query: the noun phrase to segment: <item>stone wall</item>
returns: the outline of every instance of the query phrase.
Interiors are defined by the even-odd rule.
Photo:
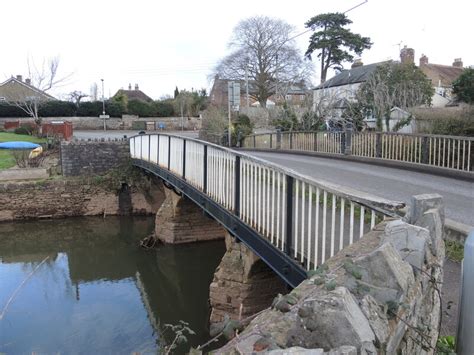
[[[340,252],[288,295],[276,297],[272,307],[256,317],[240,335],[216,353],[251,353],[260,349],[275,354],[291,353],[306,354],[433,354],[438,336],[440,316],[440,295],[438,290],[443,280],[442,270],[444,257],[443,227],[444,215],[441,198],[437,195],[421,195],[414,198],[406,220],[388,220],[383,222],[357,242]]]
[[[220,239],[223,239],[226,233],[225,229],[213,219],[205,215],[204,211],[192,201],[185,197],[177,194],[172,190],[165,188],[164,191],[166,197],[157,213],[155,221],[155,238],[164,243],[177,244]]]
[[[156,213],[164,198],[161,185],[151,181],[149,191],[144,193],[132,188],[125,192],[112,191],[105,187],[83,179],[64,179],[60,180],[47,180],[32,182],[0,183],[0,221],[10,221],[26,219],[47,218],[58,218],[74,216],[113,215],[131,214],[138,215],[146,215]]]
[[[180,117],[141,117],[130,115],[125,115],[121,118],[113,117],[106,119],[106,130],[130,130],[134,121],[153,122],[163,123],[165,127],[165,130],[180,130],[182,122],[185,130],[200,130],[202,121],[200,118],[192,117],[184,117],[183,122]],[[68,121],[72,123],[74,130],[103,130],[104,126],[104,120],[98,117],[44,117],[42,122],[61,121]],[[0,118],[0,128],[4,128],[4,122],[10,121],[33,122],[32,117],[20,118],[14,117],[16,118]]]
[[[60,147],[60,156],[63,176],[93,175],[102,174],[127,162],[130,156],[128,140],[124,139],[120,140],[110,140],[106,141],[102,140],[88,141],[84,140],[62,141]]]

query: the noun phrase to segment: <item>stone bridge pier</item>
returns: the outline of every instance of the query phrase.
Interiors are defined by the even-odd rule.
[[[223,321],[226,314],[232,319],[243,319],[260,311],[270,306],[273,299],[278,293],[286,293],[287,289],[285,283],[255,254],[242,243],[239,242],[228,233],[225,238],[227,250],[218,267],[216,270],[213,281],[210,286],[210,299],[211,311],[210,322],[214,323]]]
[[[164,243],[176,244],[225,239],[227,250],[215,272],[214,278],[210,286],[211,323],[221,322],[226,314],[233,319],[244,318],[267,308],[278,293],[286,293],[287,289],[285,284],[263,261],[242,243],[240,243],[233,237],[218,223],[213,219],[205,214],[201,208],[188,198],[177,194],[174,190],[164,187],[165,198],[156,215],[155,224],[155,238]]]
[[[165,198],[156,215],[155,222],[155,238],[160,241],[165,243],[176,244],[224,239],[226,232],[224,228],[213,219],[205,214],[201,208],[185,196],[179,195],[173,190],[165,187]]]

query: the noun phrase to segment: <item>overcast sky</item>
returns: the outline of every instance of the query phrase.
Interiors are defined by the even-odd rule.
[[[100,78],[104,79],[106,97],[120,89],[137,83],[143,91],[155,99],[172,94],[176,85],[180,89],[210,88],[209,76],[215,63],[227,53],[227,44],[235,25],[242,19],[256,15],[265,15],[282,19],[295,27],[295,34],[305,31],[304,24],[310,17],[327,12],[344,12],[363,0],[233,1],[156,1],[149,0],[117,1],[11,0],[2,2],[0,17],[1,48],[0,53],[0,81],[14,75],[27,73],[27,57],[31,56],[39,64],[46,58],[59,56],[61,75],[73,73],[67,85],[56,89],[53,93],[57,96],[76,90],[88,93],[94,81],[100,86]],[[372,49],[363,53],[362,60],[365,64],[399,57],[399,44],[414,48],[416,63],[423,52],[431,63],[451,65],[454,58],[462,57],[465,66],[474,64],[474,47],[472,43],[472,15],[474,6],[471,0],[440,1],[436,0],[371,0],[347,14],[353,22],[351,30],[371,38],[374,43]],[[299,37],[296,42],[303,55],[308,43],[309,33]],[[313,79],[315,83],[319,81],[317,74]]]

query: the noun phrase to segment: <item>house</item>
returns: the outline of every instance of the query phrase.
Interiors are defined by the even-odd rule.
[[[429,63],[429,58],[425,55],[423,53],[419,60],[419,67],[423,72],[431,81],[432,85],[435,89],[435,93],[432,99],[432,107],[444,107],[450,103],[453,99],[452,90],[452,84],[462,73],[464,69],[462,59],[457,57],[451,65],[445,65]]]
[[[313,90],[313,111],[321,111],[321,108],[332,107],[331,116],[337,119],[341,118],[342,114],[348,105],[356,100],[356,94],[361,84],[365,82],[375,70],[377,66],[388,62],[382,62],[365,65],[359,60],[357,60],[352,64],[351,69],[342,71],[338,74],[325,82],[317,86]]]
[[[326,112],[333,119],[341,119],[343,111],[349,106],[351,102],[355,102],[357,90],[366,81],[379,65],[392,62],[388,61],[366,65],[357,60],[352,65],[351,69],[342,71],[334,77],[319,85],[313,89],[313,110],[321,112]],[[431,81],[436,93],[432,96],[432,107],[444,107],[452,101],[452,84],[459,76],[463,71],[463,65],[460,58],[455,59],[452,66],[436,64],[429,64],[427,56],[421,55],[419,68]],[[414,63],[415,53],[414,49],[405,47],[400,50],[400,63]],[[393,108],[391,114],[394,124],[390,123],[390,127],[394,127],[399,120],[400,108]],[[365,120],[369,128],[374,127],[375,118],[369,117]]]
[[[154,100],[151,98],[138,88],[140,87],[136,83],[133,91],[132,88],[131,84],[129,84],[128,89],[129,90],[119,89],[117,92],[113,97],[114,98],[118,97],[123,95],[123,96],[127,97],[128,101],[132,100],[136,100],[146,102],[151,102]]]
[[[16,77],[12,77],[8,79],[4,82],[0,84],[0,102],[14,102],[35,101],[39,102],[43,101],[56,100],[56,98],[41,90],[33,86],[30,79],[26,79],[23,81],[22,75],[17,75]]]
[[[278,89],[276,85],[270,90],[274,93],[267,99],[267,107],[285,102],[294,106],[300,106],[303,104],[306,97],[306,85],[301,81],[300,83],[279,83]],[[222,79],[216,74],[210,93],[210,101],[211,105],[222,108],[228,108],[228,83],[232,81],[237,83],[237,80]],[[260,106],[260,104],[255,98],[257,91],[255,81],[251,80],[248,82],[249,88],[249,106],[256,107]],[[247,101],[246,90],[246,80],[239,80],[240,88],[240,106],[245,106]],[[279,96],[275,95],[275,90],[278,90]]]

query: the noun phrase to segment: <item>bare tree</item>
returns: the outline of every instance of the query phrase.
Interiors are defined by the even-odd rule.
[[[419,105],[430,105],[434,90],[425,74],[418,68],[412,64],[388,63],[378,66],[366,82],[362,84],[357,94],[358,101],[366,107],[372,110],[377,120],[377,125],[379,129],[383,129],[382,120],[384,120],[388,131],[390,127],[390,114],[392,108],[397,107],[406,110]],[[402,128],[397,125],[397,129]]]
[[[88,97],[90,96],[80,91],[74,91],[70,93],[69,92],[68,97],[69,101],[74,102],[78,107],[80,103],[80,101],[84,98]]]
[[[58,78],[59,58],[55,57],[48,60],[43,60],[42,64],[39,68],[31,58],[27,58],[28,72],[30,81],[28,85],[20,85],[16,86],[7,99],[8,103],[21,109],[27,114],[33,118],[36,124],[40,125],[42,120],[39,116],[38,112],[40,105],[49,100],[54,100],[54,98],[46,92],[64,83],[70,76]]]
[[[252,85],[251,96],[260,103],[261,107],[266,107],[266,100],[277,92],[279,83],[295,83],[308,78],[312,70],[311,62],[305,62],[292,39],[293,27],[282,20],[261,16],[257,16],[242,20],[234,29],[232,39],[228,45],[232,52],[218,63],[213,74],[218,74],[221,78],[243,81],[247,76]]]

